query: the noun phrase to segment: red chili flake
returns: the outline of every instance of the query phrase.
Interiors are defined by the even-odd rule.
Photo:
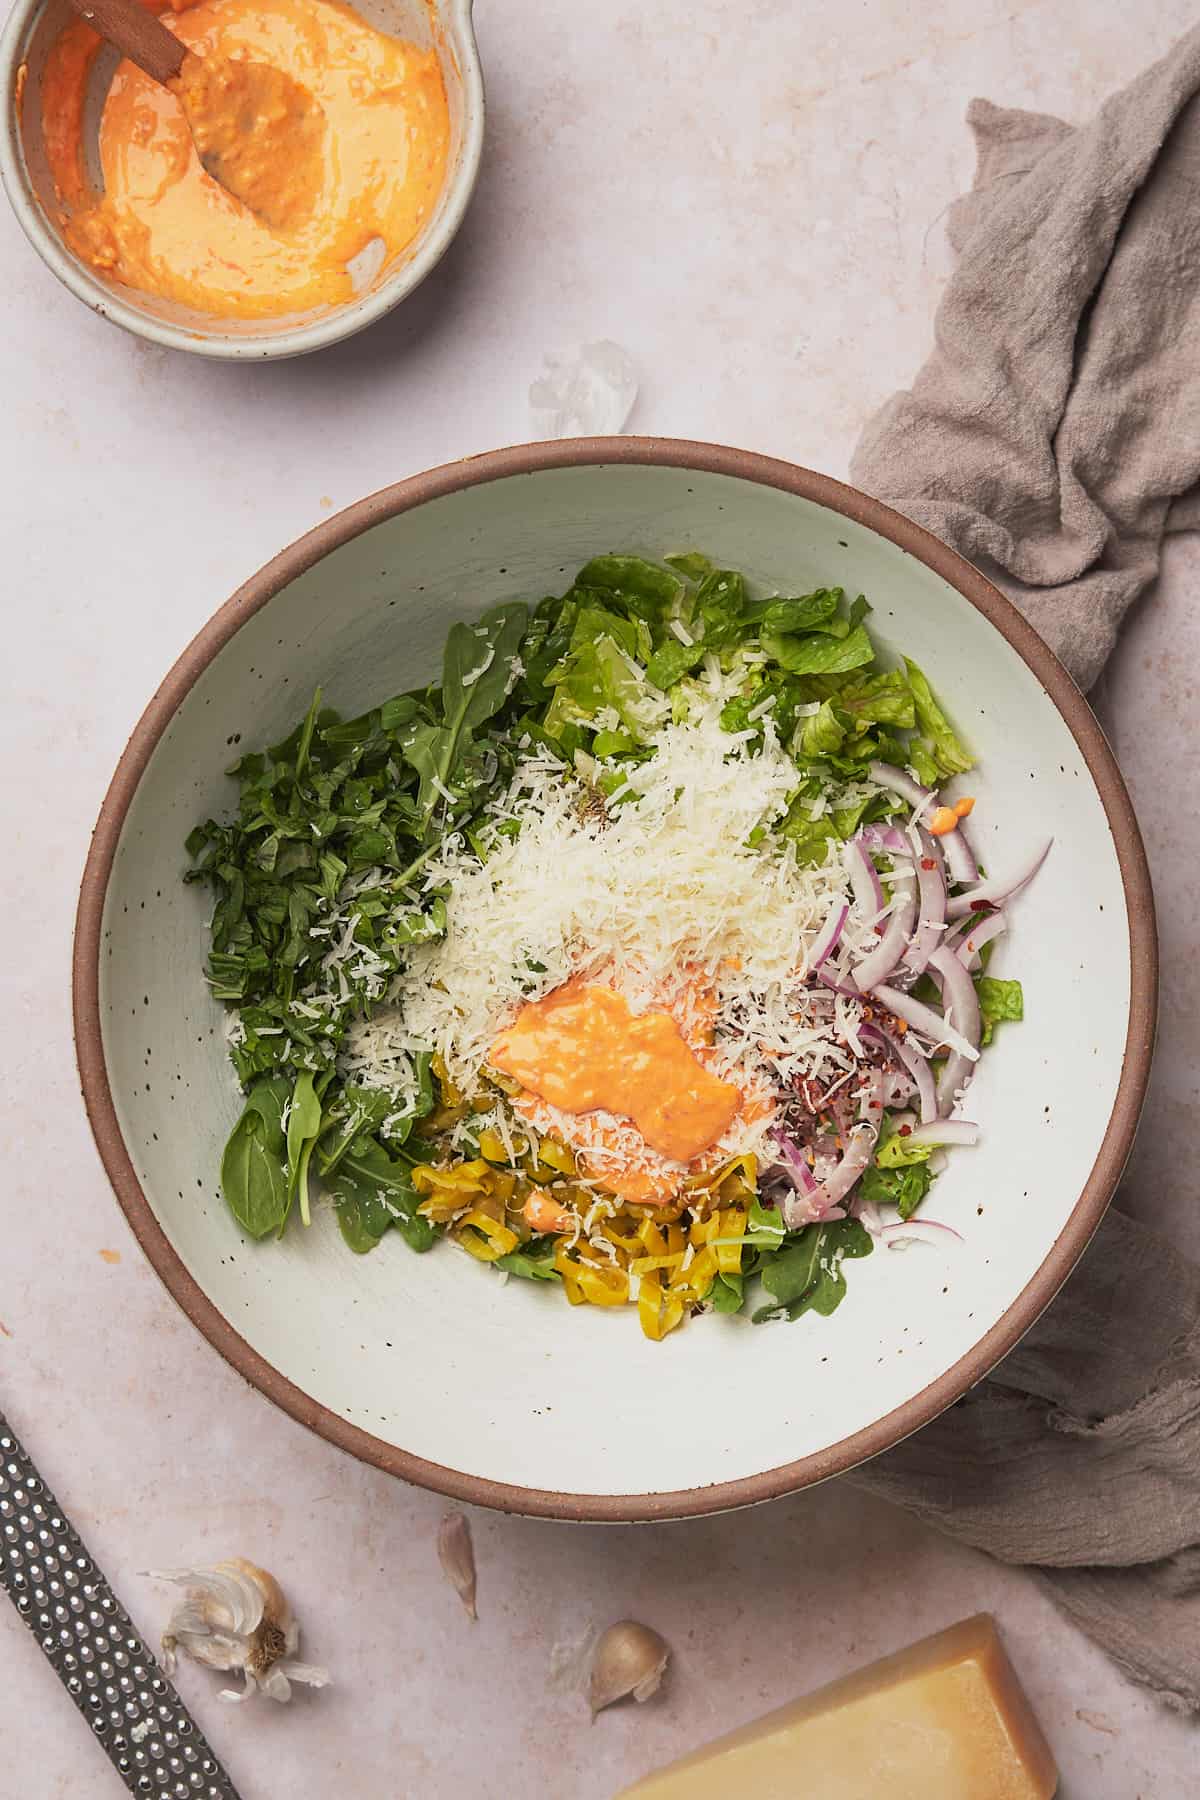
[[[879,923],[874,926],[874,930],[876,934],[882,937],[884,934],[884,927],[882,923]]]
[[[976,912],[984,912],[990,910],[990,902],[983,899],[975,899],[970,904],[970,910]]]
[[[934,870],[936,866],[935,860],[931,858],[921,858],[921,867],[928,871]]]
[[[899,1127],[899,1136],[906,1137],[911,1135],[912,1127],[906,1124],[904,1124]]]

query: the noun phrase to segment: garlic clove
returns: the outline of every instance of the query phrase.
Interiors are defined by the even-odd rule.
[[[439,1530],[437,1543],[438,1555],[443,1571],[460,1598],[470,1618],[477,1621],[476,1594],[476,1568],[470,1524],[466,1516],[460,1513],[449,1513],[443,1518]]]
[[[221,1690],[221,1698],[237,1704],[258,1690],[283,1703],[290,1698],[292,1679],[323,1687],[329,1680],[326,1670],[294,1660],[299,1643],[299,1626],[274,1576],[239,1557],[210,1568],[196,1567],[146,1573],[185,1589],[162,1636],[164,1666],[170,1674],[175,1666],[177,1649],[208,1668],[242,1673],[244,1691]]]
[[[602,1634],[594,1650],[588,1687],[588,1699],[593,1717],[603,1709],[630,1696],[640,1704],[650,1698],[660,1687],[669,1662],[670,1650],[664,1639],[650,1628],[632,1620],[623,1620],[610,1627]]]

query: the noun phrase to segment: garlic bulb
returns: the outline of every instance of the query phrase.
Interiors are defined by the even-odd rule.
[[[588,1698],[593,1717],[601,1710],[630,1695],[639,1703],[648,1699],[658,1690],[666,1671],[670,1654],[669,1647],[658,1633],[636,1621],[623,1620],[608,1628],[601,1636],[595,1648],[588,1687]]]
[[[327,1670],[295,1660],[300,1631],[286,1599],[273,1575],[238,1557],[209,1568],[194,1567],[145,1573],[183,1588],[186,1596],[177,1604],[162,1635],[163,1665],[168,1674],[174,1673],[177,1649],[204,1666],[223,1671],[241,1671],[244,1690],[221,1689],[220,1698],[237,1703],[259,1690],[280,1702],[289,1701],[292,1680],[319,1688],[329,1683]]]
[[[443,1571],[460,1598],[470,1618],[477,1621],[476,1596],[476,1568],[469,1520],[462,1513],[452,1512],[444,1516],[439,1529],[437,1544],[438,1555]]]

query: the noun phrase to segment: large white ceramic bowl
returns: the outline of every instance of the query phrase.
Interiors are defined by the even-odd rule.
[[[295,315],[247,321],[218,318],[113,282],[74,253],[59,229],[60,206],[48,166],[41,121],[41,84],[50,48],[73,15],[70,0],[15,0],[0,39],[0,176],[17,217],[33,245],[56,276],[95,313],[154,343],[225,361],[278,359],[315,351],[356,333],[394,308],[430,273],[447,249],[463,219],[475,185],[483,148],[484,96],[470,0],[354,0],[355,10],[377,29],[437,50],[447,93],[452,135],[447,177],[434,212],[414,241],[373,275],[353,300]],[[101,186],[96,136],[103,100],[118,60],[115,52],[102,51],[89,77],[85,115],[85,160],[94,185]]]
[[[1155,940],[1148,870],[1125,788],[1089,707],[1034,632],[981,575],[914,525],[843,485],[783,463],[707,445],[614,438],[512,449],[437,470],[375,495],[325,523],[274,560],[224,605],[171,670],[137,727],[105,801],[83,883],[75,955],[76,1033],[84,1090],[98,1144],[121,1203],[155,1267],[194,1322],[239,1370],[293,1415],[361,1458],[467,1501],[568,1518],[629,1519],[696,1514],[778,1495],[847,1469],[918,1428],[984,1376],[1052,1299],[1100,1219],[1129,1150],[1149,1068],[1155,1004]],[[1053,832],[1055,851],[1018,905],[995,966],[1024,980],[1028,1016],[1001,1036],[972,1089],[983,1144],[955,1154],[937,1188],[937,1215],[962,1231],[961,1247],[877,1253],[849,1268],[849,1296],[834,1317],[766,1327],[708,1316],[657,1346],[641,1336],[634,1312],[568,1307],[556,1291],[496,1277],[448,1248],[417,1258],[395,1234],[364,1259],[343,1250],[332,1214],[263,1247],[243,1239],[217,1192],[218,1158],[240,1104],[203,974],[207,899],[181,881],[188,828],[235,798],[223,771],[232,752],[283,736],[317,684],[348,714],[432,676],[449,624],[504,598],[555,592],[588,556],[611,549],[657,553],[694,547],[784,592],[838,584],[870,596],[878,639],[920,661],[979,754],[975,837],[989,867],[1016,866],[1035,839]]]

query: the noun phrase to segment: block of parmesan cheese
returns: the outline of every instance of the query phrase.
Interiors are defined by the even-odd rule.
[[[625,1800],[815,1800],[1050,1800],[1057,1790],[1057,1773],[1051,1751],[1002,1645],[991,1616],[980,1613],[737,1730],[627,1789]]]

